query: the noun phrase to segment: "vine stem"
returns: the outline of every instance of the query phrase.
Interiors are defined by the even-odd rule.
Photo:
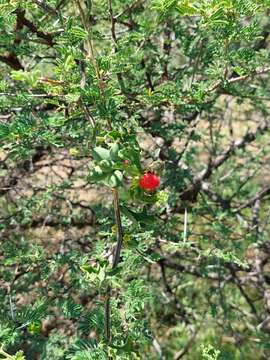
[[[111,288],[109,284],[106,290],[105,305],[104,323],[105,337],[108,343],[112,342],[111,341],[111,321],[110,306],[111,292]]]
[[[112,267],[113,271],[118,265],[120,261],[121,251],[123,240],[123,229],[122,227],[121,216],[119,198],[119,193],[117,189],[113,187],[112,191],[113,195],[113,203],[115,218],[116,227],[117,241],[116,247],[113,256]],[[109,284],[106,291],[105,306],[105,336],[108,342],[110,343],[111,339],[111,314],[110,307],[111,291],[111,287]]]
[[[117,243],[116,248],[114,254],[112,268],[115,269],[120,261],[120,257],[123,240],[123,231],[122,227],[121,216],[119,200],[119,194],[118,189],[114,188],[112,189],[113,195],[113,199],[115,218],[117,234]]]

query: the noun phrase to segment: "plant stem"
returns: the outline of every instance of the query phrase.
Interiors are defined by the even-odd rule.
[[[96,61],[94,47],[92,40],[92,29],[90,24],[86,17],[80,0],[75,0],[80,14],[81,20],[85,30],[87,33],[86,43],[87,47],[87,53],[88,51],[87,57],[91,62],[94,68],[98,82],[99,90],[102,99],[105,106],[106,100],[106,98],[104,90],[106,86],[99,68],[98,62]],[[109,117],[107,119],[109,128],[111,131],[112,127],[111,120]]]
[[[118,189],[114,188],[112,189],[113,195],[113,201],[115,217],[117,238],[117,242],[114,254],[113,256],[112,269],[116,268],[120,261],[121,250],[123,241],[123,231],[122,226],[120,209],[119,200],[119,194]],[[111,315],[110,306],[111,292],[111,288],[109,284],[106,291],[105,310],[105,336],[108,342],[109,344],[111,340]]]
[[[117,189],[113,187],[113,194],[114,198],[113,198],[115,217],[117,233],[117,243],[116,248],[114,253],[113,262],[112,268],[115,269],[117,266],[120,260],[121,249],[123,241],[123,232],[121,218],[119,200],[119,194]]]
[[[108,286],[106,290],[105,307],[105,324],[104,328],[105,332],[105,337],[108,343],[110,343],[111,339],[111,328],[110,311],[110,302],[111,292],[111,288],[108,284]]]

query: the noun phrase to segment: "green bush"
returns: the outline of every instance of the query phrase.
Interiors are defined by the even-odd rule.
[[[269,155],[270,64],[269,60],[270,0],[72,0],[23,1],[0,0],[0,236],[1,242],[0,261],[0,359],[28,360],[153,359],[179,360],[216,359],[269,359],[270,304],[269,181],[270,168]]]

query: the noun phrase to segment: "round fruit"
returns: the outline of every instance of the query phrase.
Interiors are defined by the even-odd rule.
[[[158,176],[151,172],[146,172],[139,180],[139,185],[142,189],[150,191],[157,189],[160,185],[160,180]]]

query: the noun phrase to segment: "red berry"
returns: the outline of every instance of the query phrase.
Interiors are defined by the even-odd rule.
[[[157,189],[160,185],[160,179],[155,174],[151,172],[146,172],[139,180],[139,185],[142,189],[150,191],[153,190]]]
[[[129,160],[125,159],[124,161],[123,159],[123,165],[128,166],[129,164]]]

